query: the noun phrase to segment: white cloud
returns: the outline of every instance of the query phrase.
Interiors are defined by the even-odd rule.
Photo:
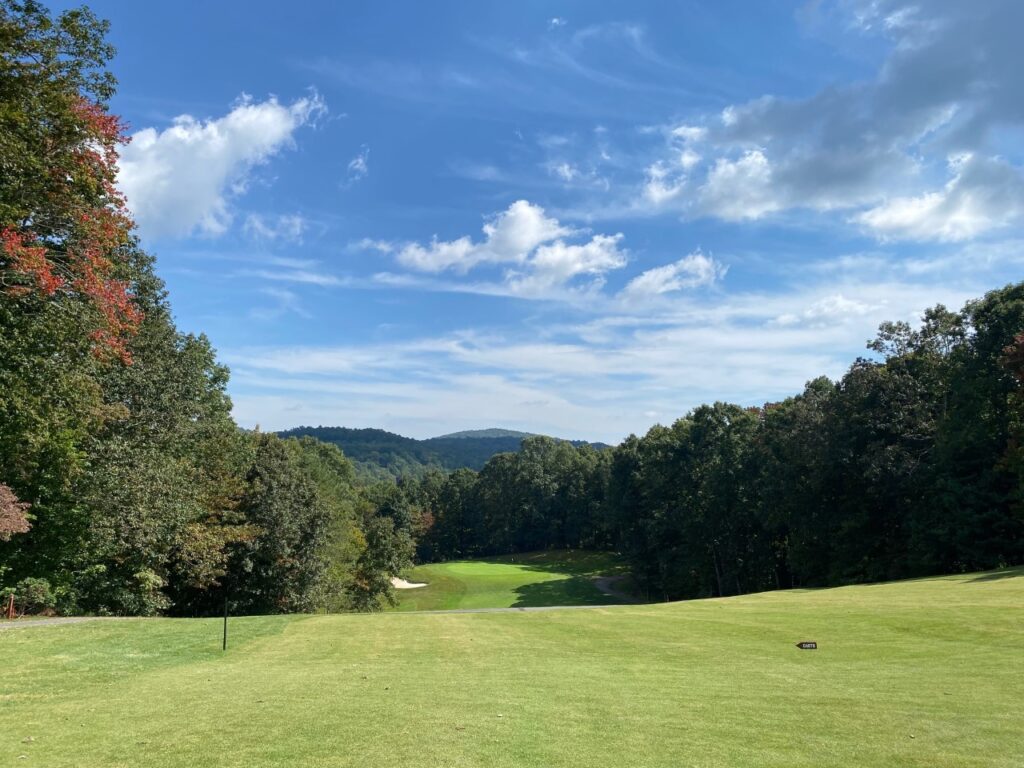
[[[737,160],[719,158],[708,174],[706,183],[701,187],[699,194],[702,209],[713,213],[717,216],[727,220],[757,219],[781,207],[772,184],[772,172],[766,156],[759,150],[750,150]]]
[[[201,120],[189,115],[180,115],[167,129],[145,128],[133,134],[131,142],[122,153],[118,182],[144,235],[156,237],[185,236],[197,231],[214,236],[226,231],[233,219],[231,200],[245,190],[250,172],[292,144],[294,131],[327,111],[322,99],[316,94],[283,106],[274,97],[259,103],[245,96],[225,117]]]
[[[665,164],[659,161],[649,166],[646,170],[647,179],[644,188],[644,199],[654,206],[659,207],[680,197],[686,187],[686,176],[673,176]]]
[[[284,268],[272,269],[248,269],[237,271],[239,276],[260,278],[275,283],[287,282],[325,287],[332,287],[345,286],[351,283],[350,279],[321,271],[317,271],[317,262],[301,262],[293,267],[288,265],[286,260],[279,260],[286,263],[279,265]]]
[[[882,309],[884,305],[872,304],[847,298],[841,294],[832,294],[824,297],[810,304],[803,312],[797,313],[788,312],[778,316],[772,323],[781,326],[792,326],[802,324],[814,327],[822,327],[843,322],[853,318],[859,318]]]
[[[551,172],[567,183],[571,183],[575,179],[580,176],[580,171],[573,165],[567,162],[563,162],[555,164],[551,168]]]
[[[567,244],[560,240],[540,246],[528,263],[526,271],[511,270],[507,276],[507,282],[512,292],[522,296],[544,297],[578,277],[589,276],[595,278],[585,289],[592,290],[603,286],[603,276],[606,272],[624,267],[627,262],[626,254],[618,248],[623,235],[595,235],[590,241],[583,244]]]
[[[303,235],[309,226],[307,222],[300,214],[293,214],[270,216],[255,214],[248,214],[242,229],[246,234],[258,240],[279,241],[301,243]]]
[[[644,155],[628,212],[645,213],[651,203],[687,216],[709,216],[735,222],[792,210],[842,213],[823,222],[850,221],[885,239],[954,241],[972,239],[1002,228],[1024,225],[1024,186],[1016,138],[1024,124],[1024,82],[1017,75],[1024,67],[1024,49],[1016,33],[1024,24],[1024,3],[1003,0],[979,5],[952,0],[935,0],[925,5],[909,0],[851,0],[841,3],[821,3],[797,15],[817,20],[805,32],[876,38],[890,47],[874,76],[829,85],[807,96],[792,98],[768,95],[732,104],[716,114],[699,115],[695,120],[650,132],[665,138],[656,156]],[[947,156],[971,156],[970,160],[940,183]],[[667,180],[676,169],[689,180],[688,189]]]
[[[573,234],[573,230],[560,224],[556,219],[546,216],[544,209],[522,199],[510,205],[507,210],[494,216],[483,225],[484,238],[483,242],[473,242],[468,235],[453,241],[440,241],[435,237],[427,247],[412,242],[401,249],[398,255],[399,262],[418,271],[439,272],[450,269],[463,273],[482,263],[523,263],[538,245]]]
[[[352,184],[359,181],[364,178],[369,174],[369,155],[370,151],[368,147],[364,145],[356,156],[352,158],[347,167],[348,174],[347,183]]]
[[[624,296],[630,298],[654,296],[678,291],[688,288],[710,285],[723,277],[727,270],[725,266],[697,250],[676,262],[647,270],[631,280],[623,291]]]
[[[696,166],[702,159],[701,155],[689,148],[686,148],[680,152],[679,159],[680,166],[685,170],[690,170]]]
[[[939,191],[928,192],[917,196],[897,197],[858,215],[855,219],[884,239],[902,239],[956,241],[966,240],[991,230],[1007,226],[1024,217],[1024,183],[1019,170],[1000,160],[958,156],[951,161],[952,179]]]
[[[385,255],[394,252],[395,246],[392,242],[379,239],[374,239],[366,237],[349,244],[348,250],[353,251],[375,251]]]
[[[670,135],[685,142],[698,142],[704,139],[707,134],[707,129],[703,127],[684,124],[680,124],[670,131]]]
[[[480,251],[467,235],[455,241],[439,241],[435,237],[427,247],[414,243],[408,244],[401,249],[398,258],[401,263],[418,271],[431,272],[439,272],[452,268],[463,273],[484,259],[478,256]]]
[[[598,234],[581,243],[566,242],[566,238],[585,234],[546,215],[543,208],[520,199],[486,221],[483,227],[484,238],[480,242],[466,236],[448,242],[435,238],[427,245],[408,243],[397,252],[399,263],[421,272],[438,273],[449,270],[460,275],[482,265],[505,266],[501,282],[450,285],[430,284],[433,288],[529,298],[568,298],[600,289],[606,272],[624,267],[628,260],[626,252],[621,248],[622,234]],[[398,278],[405,285],[424,286],[423,282],[386,274],[381,276],[393,286]]]

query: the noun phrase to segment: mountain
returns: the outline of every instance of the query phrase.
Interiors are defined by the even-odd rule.
[[[499,429],[474,430],[454,433],[424,440],[419,440],[378,429],[358,429],[339,427],[302,426],[277,433],[282,437],[310,436],[337,445],[354,464],[360,475],[368,479],[385,479],[406,476],[421,476],[430,469],[449,471],[464,467],[479,471],[490,457],[498,453],[519,451],[523,438],[532,436],[528,433]],[[609,447],[602,443],[590,443],[596,450]],[[586,441],[568,441],[577,446],[586,445]]]
[[[532,433],[496,428],[487,428],[489,429],[469,430],[452,433],[433,438],[439,440],[453,438],[495,438],[512,437],[521,439],[527,437],[532,436],[536,433]]]

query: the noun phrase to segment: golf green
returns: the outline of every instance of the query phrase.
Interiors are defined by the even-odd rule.
[[[603,593],[594,582],[600,577],[617,577],[625,573],[622,561],[610,554],[584,551],[552,551],[423,565],[411,569],[406,577],[409,582],[426,583],[424,587],[397,590],[399,611],[616,604],[624,601],[619,597]]]

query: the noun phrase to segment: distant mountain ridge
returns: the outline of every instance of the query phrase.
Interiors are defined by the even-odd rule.
[[[538,434],[498,428],[487,428],[489,429],[467,430],[443,435],[430,439],[435,440],[454,438],[470,438],[474,439],[485,438],[495,438],[512,437],[520,439]]]
[[[322,441],[335,444],[353,461],[359,474],[365,478],[384,479],[406,476],[419,477],[431,469],[449,471],[463,467],[478,470],[495,454],[519,451],[523,438],[534,436],[530,433],[495,428],[457,432],[424,440],[420,440],[373,428],[358,429],[341,427],[301,426],[276,433],[282,437],[312,436]],[[597,449],[609,448],[606,444],[581,441],[567,441],[577,446],[590,445]]]

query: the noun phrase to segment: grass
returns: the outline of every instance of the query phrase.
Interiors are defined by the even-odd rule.
[[[1024,699],[1024,569],[817,591],[791,591],[684,603],[519,613],[433,613],[244,618],[231,621],[231,649],[222,655],[218,620],[142,619],[0,630],[0,765],[93,768],[145,767],[386,766],[630,766],[705,766],[999,768],[1024,765],[1021,703]],[[796,650],[799,640],[817,640],[818,651]]]
[[[426,587],[398,591],[398,611],[569,605],[596,605],[620,603],[618,599],[602,594],[592,582],[595,576],[622,575],[625,566],[616,556],[606,553],[583,551],[552,551],[423,565],[414,568],[405,576],[410,582],[427,582]]]

